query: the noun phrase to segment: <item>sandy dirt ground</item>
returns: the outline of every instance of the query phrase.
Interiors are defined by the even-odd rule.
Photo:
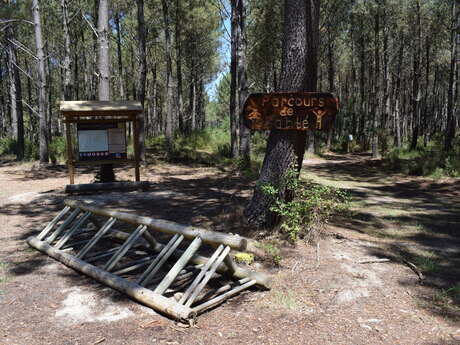
[[[317,268],[315,247],[303,244],[283,249],[280,267],[266,268],[274,277],[274,286],[270,291],[248,290],[201,315],[194,327],[185,327],[76,272],[27,246],[26,238],[39,232],[63,206],[63,189],[68,180],[63,166],[42,168],[32,163],[2,162],[0,170],[0,345],[70,344],[184,344],[188,345],[223,344],[338,344],[342,345],[379,344],[423,345],[460,344],[460,322],[457,305],[441,294],[460,280],[456,269],[459,257],[459,185],[457,180],[432,181],[382,174],[378,165],[363,156],[347,156],[305,161],[305,176],[316,181],[349,189],[356,201],[353,219],[336,220],[329,225],[330,234],[320,244],[320,264]],[[110,207],[187,224],[194,224],[218,231],[239,232],[245,230],[232,214],[246,203],[251,194],[253,183],[231,171],[206,167],[161,164],[143,168],[143,177],[152,182],[152,188],[144,192],[116,193],[76,196],[71,198],[96,201]],[[430,253],[439,270],[428,270],[425,284],[420,284],[417,274],[397,258],[412,254],[411,249]],[[91,182],[94,172],[80,170],[76,183]],[[123,179],[132,179],[132,173],[119,170],[116,175]],[[388,257],[388,262],[368,263],[360,262]],[[448,306],[436,302],[436,297]]]

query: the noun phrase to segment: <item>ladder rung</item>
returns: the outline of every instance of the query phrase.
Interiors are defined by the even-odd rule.
[[[145,225],[140,225],[128,238],[123,244],[120,248],[110,259],[106,264],[103,269],[109,272],[113,269],[118,262],[134,244],[147,228]]]
[[[116,219],[112,217],[111,217],[101,228],[94,236],[79,252],[76,256],[78,259],[82,259],[88,252],[110,229],[116,221]]]
[[[111,248],[107,250],[101,251],[94,253],[89,257],[87,257],[86,256],[85,261],[90,263],[98,260],[102,258],[104,258],[108,256],[113,255],[113,253],[120,249],[121,246],[116,246],[118,247]]]
[[[49,233],[56,224],[70,209],[69,205],[68,207],[67,205],[62,211],[49,223],[47,225],[37,236],[38,239],[41,240]]]
[[[76,208],[62,224],[45,240],[47,243],[51,244],[66,227],[70,225],[70,223],[74,221],[74,220],[80,212],[81,210],[78,208]]]
[[[208,300],[215,297],[219,294],[230,290],[236,286],[241,285],[251,280],[251,278],[244,278],[240,280],[239,281],[224,285],[217,289],[212,290],[205,293],[196,298],[195,303],[202,302],[202,301],[206,302]]]
[[[231,247],[227,246],[225,248],[219,256],[217,260],[212,264],[211,268],[207,271],[202,280],[191,294],[189,298],[185,304],[185,306],[190,307],[199,294],[211,278],[218,267],[221,264],[225,257],[230,252],[230,248]]]
[[[256,284],[258,282],[255,280],[251,280],[247,282],[234,288],[229,291],[210,300],[204,303],[193,308],[193,312],[198,313],[210,307],[220,303],[226,299],[238,293],[243,290],[248,288],[251,286]]]
[[[224,248],[224,246],[223,245],[219,245],[219,247],[215,250],[213,254],[210,258],[202,268],[200,272],[193,282],[185,292],[179,301],[180,304],[184,304],[187,299],[196,287],[201,281],[203,277],[209,269],[210,267],[218,257]]]
[[[135,270],[141,267],[148,265],[150,261],[155,257],[153,256],[149,256],[138,260],[136,260],[118,269],[117,271],[113,272],[113,274],[118,275],[124,274]]]
[[[138,280],[138,284],[142,286],[146,286],[150,280],[158,271],[169,258],[183,240],[185,236],[176,234],[173,237],[163,249],[160,253],[155,259],[152,263],[141,276]]]
[[[86,212],[85,214],[81,216],[78,220],[61,238],[54,246],[56,249],[60,249],[70,238],[75,232],[77,232],[84,223],[89,217],[91,214],[90,212]]]
[[[159,285],[155,288],[154,292],[159,294],[163,294],[166,290],[172,283],[180,272],[187,264],[191,258],[196,252],[200,248],[202,241],[200,237],[196,237],[176,263],[167,274],[163,279]]]

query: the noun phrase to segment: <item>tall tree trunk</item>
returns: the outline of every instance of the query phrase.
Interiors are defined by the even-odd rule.
[[[99,72],[98,95],[100,101],[110,101],[110,74],[109,27],[109,0],[99,0],[98,15],[98,68]],[[99,177],[101,182],[111,182],[115,181],[115,176],[114,169],[112,164],[103,164],[100,168]]]
[[[64,90],[64,100],[68,101],[72,99],[72,82],[71,78],[72,74],[71,58],[70,39],[68,21],[67,0],[61,0],[62,22],[63,27],[64,43],[64,57],[63,66],[64,74],[63,78]]]
[[[182,58],[181,35],[181,23],[182,19],[181,2],[180,0],[176,0],[175,40],[176,60],[177,86],[177,105],[179,121],[179,130],[181,133],[185,133],[186,129],[184,118],[183,99],[182,73]]]
[[[16,156],[17,160],[22,160],[24,157],[24,124],[23,117],[22,94],[21,83],[17,63],[16,51],[14,45],[9,41],[14,39],[14,30],[12,26],[7,28],[8,46],[8,68],[10,84],[11,113],[13,136],[16,142]]]
[[[239,121],[237,100],[238,78],[237,72],[238,68],[238,19],[238,13],[237,6],[239,0],[231,0],[231,51],[230,74],[231,78],[230,85],[230,91],[229,110],[230,114],[231,148],[231,154],[233,158],[238,157],[238,123]]]
[[[168,4],[166,0],[162,0],[163,17],[164,21],[165,45],[166,73],[165,93],[166,95],[166,109],[165,136],[168,149],[171,152],[173,145],[173,100],[172,59],[171,45],[170,30],[170,18]]]
[[[417,145],[419,134],[420,119],[419,112],[419,103],[420,99],[419,90],[420,66],[421,46],[421,21],[420,4],[418,0],[416,2],[416,25],[417,37],[415,43],[416,45],[414,49],[413,62],[412,90],[411,105],[413,126],[412,131],[412,136],[410,148],[414,151],[417,147]]]
[[[117,45],[117,49],[118,71],[118,79],[119,95],[121,100],[125,100],[126,98],[124,84],[123,62],[122,58],[121,41],[121,33],[120,16],[118,12],[115,15],[115,24],[117,35],[117,41],[116,39]]]
[[[109,24],[109,0],[99,0],[98,17],[98,65],[99,73],[98,96],[99,100],[110,100],[110,72],[109,29],[108,22]]]
[[[138,87],[137,94],[138,98],[141,102],[143,109],[145,104],[145,89],[147,69],[146,52],[146,37],[144,15],[144,0],[137,0],[137,9],[138,31],[138,38],[139,64],[139,68]],[[145,109],[139,118],[139,151],[141,159],[144,160],[145,156]]]
[[[285,0],[284,7],[284,14],[285,18],[284,25],[282,55],[282,70],[279,91],[315,91],[317,80],[317,51],[319,39],[319,0],[306,1],[302,0]],[[279,188],[278,198],[282,200],[289,199],[291,195],[282,183],[289,168],[296,168],[300,172],[304,155],[306,139],[306,133],[302,131],[285,131],[274,129],[270,131],[265,157],[259,179],[252,199],[245,212],[248,222],[254,226],[271,228],[279,221],[270,210],[274,201],[272,197],[263,193],[261,187],[265,185],[272,185]]]
[[[39,91],[38,97],[39,109],[39,151],[40,163],[44,164],[48,163],[49,157],[48,132],[48,120],[47,122],[48,114],[48,93],[46,81],[45,56],[43,48],[40,14],[39,4],[39,0],[33,0],[32,7],[33,20],[35,29],[35,39],[37,54],[38,81]]]
[[[238,48],[238,70],[239,102],[239,109],[243,109],[244,103],[248,95],[247,79],[246,72],[246,50],[247,44],[245,27],[247,0],[238,0],[237,10],[238,16],[238,41],[239,39]],[[246,168],[250,166],[251,132],[243,123],[243,118],[239,113],[234,115],[240,115],[239,128],[239,155],[241,158],[241,163],[240,168]]]
[[[460,35],[460,6],[456,1],[452,1],[452,17],[453,15],[451,34],[451,57],[449,75],[449,81],[447,99],[447,123],[444,141],[444,151],[447,152],[451,150],[452,146],[452,142],[455,136],[456,128],[456,117],[454,113],[454,99],[456,84],[455,80],[457,65],[457,40]]]
[[[373,102],[372,100],[373,107],[372,112],[373,112],[372,131],[372,158],[379,158],[379,148],[378,141],[379,137],[378,133],[379,113],[379,107],[380,93],[379,89],[380,83],[380,40],[379,36],[380,30],[380,5],[379,3],[377,12],[375,15],[374,37],[375,51],[375,55],[374,82]]]

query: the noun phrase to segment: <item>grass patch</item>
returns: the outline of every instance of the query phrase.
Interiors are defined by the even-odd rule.
[[[0,284],[2,284],[6,283],[8,280],[8,264],[4,262],[0,262]],[[2,289],[0,289],[0,295],[6,294],[6,291]],[[1,285],[0,286],[1,288]]]
[[[282,291],[274,291],[272,294],[271,299],[271,303],[273,304],[289,310],[298,310],[299,308],[299,304],[298,299],[295,293],[291,291],[284,292]]]
[[[433,258],[435,257],[434,253],[430,252],[426,252],[426,254],[422,256],[419,256],[414,259],[414,263],[425,273],[434,273],[439,271],[440,267],[436,260]]]

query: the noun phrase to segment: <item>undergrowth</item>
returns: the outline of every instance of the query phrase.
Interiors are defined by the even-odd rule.
[[[294,242],[299,239],[304,239],[309,242],[315,242],[318,238],[331,216],[348,210],[351,199],[347,192],[339,189],[314,183],[311,181],[300,181],[297,177],[297,169],[291,167],[288,171],[283,182],[278,187],[268,184],[261,186],[263,192],[273,198],[273,206],[269,209],[281,218],[280,230],[290,241]],[[288,201],[279,198],[280,192],[285,188],[292,196],[292,200]]]
[[[426,176],[434,178],[451,177],[460,177],[460,145],[457,145],[448,153],[443,152],[440,143],[430,142],[427,146],[423,146],[415,150],[411,150],[406,147],[392,149],[385,155],[384,160],[386,166],[390,169],[407,175]]]

